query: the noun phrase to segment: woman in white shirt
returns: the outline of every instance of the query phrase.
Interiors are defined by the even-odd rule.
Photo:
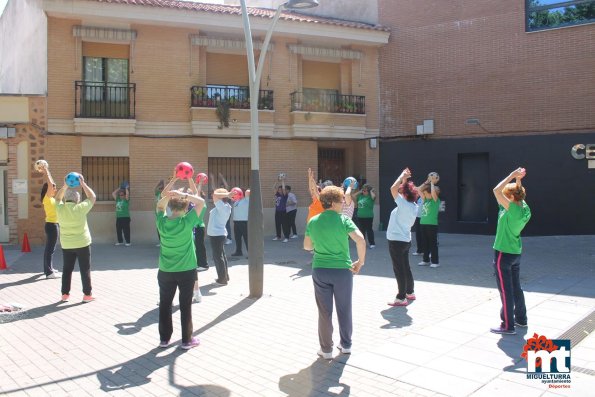
[[[415,223],[418,207],[416,201],[419,195],[413,182],[407,180],[412,176],[410,171],[407,167],[400,175],[390,188],[393,197],[397,206],[391,213],[387,230],[387,238],[394,271],[398,286],[398,292],[394,300],[388,303],[390,306],[407,306],[410,300],[415,300],[413,275],[412,277],[409,261],[409,251],[411,244],[411,227]]]

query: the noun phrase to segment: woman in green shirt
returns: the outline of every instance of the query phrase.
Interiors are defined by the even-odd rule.
[[[375,238],[373,228],[374,207],[375,203],[376,195],[375,191],[369,184],[365,184],[360,191],[353,194],[357,201],[357,214],[358,226],[364,237],[367,235],[368,242],[371,249],[375,248]]]
[[[332,359],[333,343],[332,339],[333,329],[332,323],[333,301],[334,299],[337,312],[340,334],[340,344],[337,346],[342,353],[347,354],[351,353],[352,317],[352,302],[353,274],[357,274],[364,264],[366,251],[365,239],[352,220],[342,214],[344,195],[342,188],[334,186],[327,186],[320,192],[320,200],[325,211],[311,218],[307,225],[304,241],[304,250],[315,251],[312,263],[312,276],[319,315],[318,324],[318,329],[320,348],[318,355],[325,359]],[[348,237],[355,241],[358,259],[351,262]]]
[[[131,220],[129,210],[130,195],[128,186],[125,189],[119,188],[112,192],[112,196],[116,202],[116,227],[117,241],[116,246],[122,245],[129,246],[131,245],[130,230],[130,224]],[[124,235],[124,239],[122,238],[122,234]]]
[[[429,266],[433,268],[439,267],[438,242],[438,216],[440,204],[440,200],[438,196],[440,192],[439,186],[435,186],[432,179],[428,177],[428,180],[418,188],[423,199],[423,203],[420,220],[420,232],[422,235],[422,244],[423,260],[417,265],[422,266]]]
[[[179,301],[182,335],[182,349],[190,349],[200,344],[199,338],[193,338],[192,309],[193,291],[197,276],[196,265],[197,261],[194,243],[193,230],[200,222],[200,214],[204,206],[204,200],[196,194],[197,190],[191,186],[191,193],[171,189],[177,179],[175,176],[164,189],[156,208],[156,225],[161,237],[158,278],[160,292],[159,313],[159,324],[160,342],[159,347],[164,348],[168,347],[173,332],[172,317],[172,303],[177,289],[179,289]],[[195,205],[192,211],[186,212],[190,202]],[[170,216],[164,213],[167,206],[171,211]]]
[[[520,181],[526,176],[525,168],[518,168],[500,182],[493,190],[495,196],[499,206],[497,229],[494,245],[495,255],[494,265],[496,278],[502,304],[500,315],[502,321],[499,327],[491,328],[491,332],[499,334],[516,334],[515,325],[521,327],[527,327],[527,316],[523,290],[520,284],[520,261],[522,249],[520,234],[531,217],[531,210],[525,201],[526,193]],[[516,183],[511,183],[513,179]]]

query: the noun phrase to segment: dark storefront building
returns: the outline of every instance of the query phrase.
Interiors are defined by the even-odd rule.
[[[429,172],[436,171],[441,175],[440,186],[445,207],[439,218],[440,232],[490,234],[496,231],[497,205],[492,192],[493,187],[518,165],[526,168],[527,199],[534,216],[525,230],[524,235],[595,234],[595,55],[595,1],[521,1],[505,0],[497,2],[458,1],[450,2],[423,0],[412,2],[397,0],[379,0],[380,23],[391,28],[390,42],[381,52],[381,72],[380,220],[385,226],[394,205],[388,188],[406,165],[412,169],[416,184],[423,182]]]

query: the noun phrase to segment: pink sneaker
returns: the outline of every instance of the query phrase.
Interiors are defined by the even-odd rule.
[[[388,302],[388,305],[393,306],[406,306],[410,303],[406,300],[408,299],[396,299],[392,302]]]
[[[91,302],[95,300],[95,298],[91,295],[84,295],[82,302],[85,303]]]
[[[413,294],[406,294],[406,299],[409,300],[416,300],[416,298],[415,294],[411,293]]]
[[[200,345],[200,340],[197,338],[193,337],[190,341],[186,343],[182,343],[181,348],[185,350],[188,350]]]
[[[67,302],[69,300],[70,296],[69,294],[63,294],[61,298],[62,303],[63,302]]]

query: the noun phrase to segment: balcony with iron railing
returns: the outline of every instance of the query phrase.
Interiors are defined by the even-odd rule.
[[[339,139],[361,139],[366,136],[367,128],[367,120],[364,96],[339,94],[337,90],[303,88],[302,92],[294,92],[290,94],[291,109],[290,118],[290,132],[293,137]]]
[[[204,107],[215,108],[223,102],[227,103],[231,109],[250,109],[250,98],[249,87],[245,86],[215,85],[209,85],[207,86],[193,86],[191,89],[191,101],[192,107]],[[273,90],[259,90],[258,99],[258,110],[274,110],[273,94]]]
[[[191,87],[191,118],[193,133],[197,135],[222,136],[250,136],[250,96],[249,87],[245,86],[225,85],[207,85]],[[274,103],[272,90],[259,90],[258,97],[258,102],[260,134],[264,136],[271,136],[274,129]]]
[[[294,92],[290,94],[291,98],[291,111],[319,112],[334,113],[359,114],[365,114],[365,97],[356,95],[343,95],[333,92],[327,92],[330,90],[321,90],[318,92]]]
[[[75,118],[130,119],[135,119],[136,93],[136,83],[128,83],[96,82],[84,81],[75,81]]]

